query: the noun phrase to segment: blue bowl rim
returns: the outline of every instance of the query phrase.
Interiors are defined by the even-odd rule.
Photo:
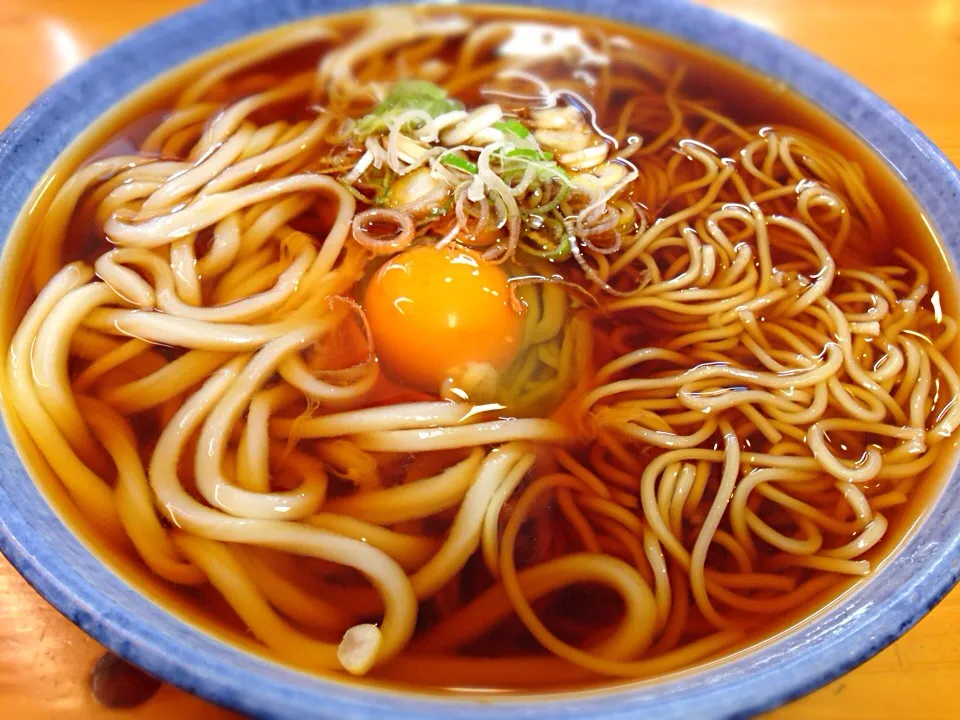
[[[630,718],[654,709],[661,718],[747,716],[802,696],[868,659],[912,626],[941,599],[960,577],[960,475],[954,473],[915,531],[875,576],[800,628],[741,655],[693,673],[612,691],[492,702],[377,691],[310,676],[233,649],[168,614],[137,593],[97,560],[55,515],[26,474],[4,426],[0,432],[0,551],[48,601],[102,644],[156,676],[214,702],[257,717],[374,718],[385,713],[394,718],[435,718],[451,712],[461,718],[532,718],[536,716]],[[0,135],[0,236],[5,238],[30,192],[57,156],[88,124],[146,81],[205,51],[257,31],[311,15],[356,9],[379,3],[368,0],[213,0],[156,22],[109,47],[46,91]],[[643,0],[632,4],[610,0],[517,0],[493,4],[546,6],[629,22],[690,41],[783,81],[843,122],[886,159],[919,200],[955,263],[960,254],[960,222],[951,214],[960,194],[960,173],[916,127],[862,85],[788,41],[710,9],[671,0]]]

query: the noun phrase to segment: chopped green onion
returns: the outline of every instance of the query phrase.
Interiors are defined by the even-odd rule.
[[[389,168],[385,168],[385,171],[381,187],[375,199],[375,204],[380,205],[385,204],[394,180],[393,173]]]
[[[535,215],[527,215],[527,224],[529,226],[531,217],[538,217],[544,224],[543,230],[547,231],[556,239],[556,243],[552,245],[536,230],[528,230],[517,247],[532,256],[557,261],[565,260],[570,255],[570,239],[559,222],[550,218]],[[536,245],[531,244],[532,240]]]
[[[565,198],[569,190],[569,186],[561,182],[557,184],[556,192],[551,200],[536,207],[536,213],[545,213],[553,210],[558,207]]]
[[[550,166],[543,166],[549,169],[555,169],[566,177],[565,171],[559,166],[552,163],[554,156],[553,152],[543,151],[539,151],[529,148],[516,148],[507,152],[504,157],[511,157],[522,158],[540,162],[551,162]]]
[[[552,172],[552,177],[561,177],[569,181],[569,175],[565,169],[561,166],[555,163],[551,163],[547,166],[544,166],[543,170],[548,170]]]
[[[441,157],[440,163],[462,170],[471,174],[477,174],[478,170],[478,166],[471,161],[458,155],[449,153]]]
[[[444,215],[449,212],[453,204],[452,196],[448,198],[438,205],[430,209],[429,214],[430,217],[439,217]]]
[[[542,153],[536,150],[528,148],[516,148],[505,153],[505,157],[517,157],[540,161],[545,160]]]
[[[525,138],[530,135],[529,129],[517,120],[512,118],[507,118],[493,124],[493,127],[504,132],[510,133],[520,138]]]
[[[376,200],[368,197],[351,185],[341,180],[337,181],[352,195],[357,199],[364,203],[371,205],[375,204]]]
[[[408,110],[422,110],[434,118],[447,112],[462,109],[462,103],[447,97],[446,91],[433,83],[422,80],[403,80],[393,84],[385,98],[356,124],[355,131],[358,135],[365,136],[386,128],[390,120]]]

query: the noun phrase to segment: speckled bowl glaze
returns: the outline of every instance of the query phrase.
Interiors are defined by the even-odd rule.
[[[106,646],[156,676],[217,703],[260,717],[314,717],[348,720],[376,718],[613,718],[713,718],[746,716],[803,695],[866,660],[913,625],[954,585],[960,574],[960,476],[951,477],[939,499],[895,557],[866,582],[805,625],[759,647],[691,674],[619,689],[550,697],[473,700],[367,690],[300,673],[229,647],[178,620],[137,593],[91,555],[55,515],[27,475],[4,428],[0,434],[0,549],[30,583],[67,617]],[[215,0],[152,25],[111,47],[41,96],[0,138],[0,237],[5,237],[32,189],[61,151],[98,116],[146,81],[196,55],[241,37],[298,18],[365,6],[368,0]],[[886,158],[923,205],[955,263],[960,256],[960,174],[921,132],[883,101],[840,72],[789,43],[716,12],[672,0],[549,0],[548,6],[615,18],[671,34],[711,49],[786,82],[837,117]]]

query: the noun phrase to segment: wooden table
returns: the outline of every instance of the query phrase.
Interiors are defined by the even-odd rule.
[[[705,0],[707,4],[788,38],[836,64],[874,89],[923,129],[956,164],[960,162],[960,0]],[[769,715],[777,719],[960,718],[960,588],[905,637],[861,667],[810,696]],[[99,716],[105,712],[90,694],[90,672],[104,650],[50,607],[0,557],[0,716],[16,718],[54,717],[64,720]],[[4,126],[42,89],[104,45],[135,28],[189,4],[192,0],[1,0],[0,11],[0,127]],[[231,716],[167,685],[138,709],[109,713],[118,720],[214,718]]]

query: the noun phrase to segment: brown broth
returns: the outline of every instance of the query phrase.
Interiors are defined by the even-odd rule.
[[[839,123],[792,92],[784,83],[764,78],[733,63],[670,38],[606,21],[553,12],[548,21],[594,27],[608,33],[625,35],[656,59],[689,67],[683,87],[691,94],[718,100],[724,110],[742,124],[789,125],[811,132],[862,166],[874,195],[885,211],[890,233],[899,247],[906,248],[930,269],[933,286],[939,290],[945,313],[960,315],[953,270],[944,250],[918,205],[887,165]],[[0,292],[0,338],[5,348],[25,309],[24,269],[30,262],[30,241],[61,181],[88,159],[108,155],[138,142],[158,121],[177,90],[204,68],[215,64],[224,51],[220,49],[168,73],[118,104],[72,143],[45,176],[26,205],[4,249],[2,268],[9,279]],[[209,588],[183,590],[167,584],[149,572],[136,556],[109,546],[75,507],[8,407],[4,406],[4,417],[25,464],[56,511],[103,562],[146,596],[203,630],[254,653],[269,656],[268,652],[253,640],[227,603]],[[868,557],[876,566],[893,554],[933,503],[957,458],[954,452],[944,452],[906,504],[890,514],[890,529],[881,544],[870,551]],[[548,600],[560,610],[545,610],[555,620],[549,623],[558,635],[574,642],[594,623],[619,613],[618,599],[589,588],[576,587]],[[838,578],[832,590],[771,621],[724,657],[777,635],[831,607],[862,582]],[[521,651],[536,652],[536,645],[516,621],[502,622],[494,634],[472,643],[462,654]],[[101,237],[92,237],[81,217],[69,231],[66,258],[89,258],[106,247]],[[311,67],[320,48],[285,56],[255,71],[291,73]],[[497,17],[543,20],[543,11],[457,7],[457,11],[479,19]],[[455,693],[456,688],[432,687],[428,681],[415,685],[376,678],[344,679],[350,683]],[[354,28],[367,17],[363,12],[330,19],[337,28]],[[526,536],[518,546],[518,555],[535,554],[544,537]],[[463,573],[483,579],[482,564],[473,559]],[[875,263],[890,260],[893,245],[876,248]],[[596,680],[587,687],[622,685],[632,681]],[[573,614],[583,621],[581,625],[569,621]],[[571,542],[561,536],[549,542]]]

